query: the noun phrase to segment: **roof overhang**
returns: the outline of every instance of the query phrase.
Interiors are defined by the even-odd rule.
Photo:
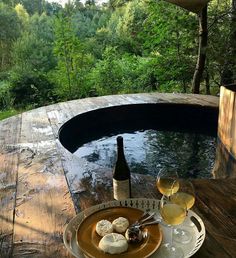
[[[210,0],[164,0],[166,1],[174,4],[183,8],[187,10],[195,13],[199,13],[207,4]]]

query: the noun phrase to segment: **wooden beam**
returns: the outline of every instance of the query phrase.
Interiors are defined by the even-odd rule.
[[[181,7],[187,10],[195,13],[199,13],[207,4],[210,0],[166,0],[164,1],[169,2]]]

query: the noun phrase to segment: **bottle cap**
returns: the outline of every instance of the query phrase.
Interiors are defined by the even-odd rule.
[[[117,143],[123,143],[123,137],[121,136],[119,136],[115,139],[117,139]]]

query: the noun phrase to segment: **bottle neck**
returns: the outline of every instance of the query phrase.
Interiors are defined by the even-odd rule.
[[[118,158],[124,158],[125,157],[124,154],[124,149],[123,142],[118,142],[117,146],[117,150]]]

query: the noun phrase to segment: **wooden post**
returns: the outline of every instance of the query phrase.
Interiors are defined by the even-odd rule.
[[[220,91],[219,117],[218,124],[218,139],[219,137],[216,153],[216,159],[214,168],[213,173],[215,178],[232,177],[236,177],[236,85],[232,85],[227,87],[221,86]]]

